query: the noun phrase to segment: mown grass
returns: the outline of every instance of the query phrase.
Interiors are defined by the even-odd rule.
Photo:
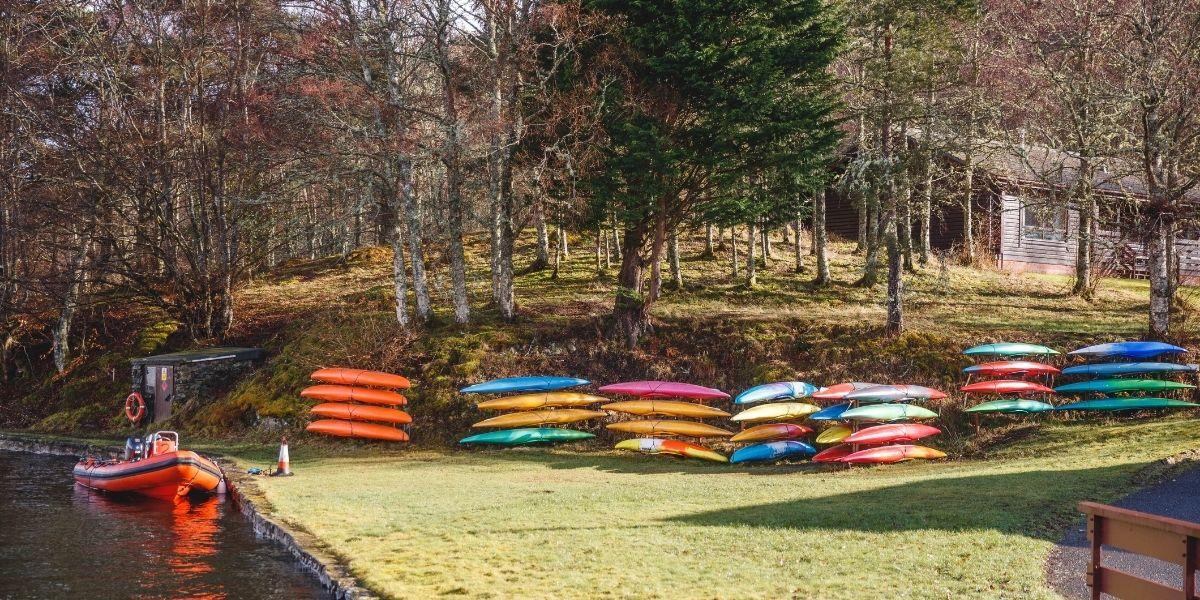
[[[656,457],[570,450],[406,451],[371,447],[349,455],[329,456],[296,442],[292,448],[294,478],[258,480],[275,515],[318,536],[370,588],[388,597],[552,598],[573,597],[652,598],[864,598],[1054,598],[1043,578],[1043,560],[1082,499],[1109,500],[1135,486],[1135,476],[1159,458],[1194,447],[1195,419],[1174,418],[1141,422],[1048,423],[1022,441],[997,448],[978,459],[832,471],[807,465],[746,468]],[[260,464],[267,456],[244,452],[244,464]]]

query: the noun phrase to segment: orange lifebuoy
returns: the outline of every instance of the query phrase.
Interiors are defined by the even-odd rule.
[[[141,394],[137,392],[133,392],[126,398],[124,408],[125,414],[131,422],[136,423],[146,414],[146,404]]]

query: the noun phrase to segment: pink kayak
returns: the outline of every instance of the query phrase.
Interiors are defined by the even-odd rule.
[[[908,423],[901,424],[888,424],[869,427],[858,431],[844,438],[841,442],[852,444],[884,444],[896,442],[909,442],[929,436],[941,433],[939,429],[928,425]]]
[[[633,381],[607,385],[598,389],[602,393],[628,395],[646,398],[683,398],[701,400],[730,399],[730,395],[717,389],[679,382],[653,381]]]
[[[960,391],[970,394],[993,394],[997,395],[1012,394],[1053,394],[1055,390],[1037,383],[1020,380],[988,380],[969,384],[962,387]]]
[[[853,453],[842,458],[840,462],[855,464],[888,464],[915,459],[937,459],[946,457],[945,453],[928,447],[913,445],[895,445],[871,448]]]

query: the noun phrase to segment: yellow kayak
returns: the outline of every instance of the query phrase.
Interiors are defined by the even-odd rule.
[[[662,420],[640,420],[636,421],[624,421],[607,425],[608,430],[639,434],[658,434],[677,435],[691,437],[729,437],[734,434],[730,431],[702,423],[690,421]]]
[[[816,437],[816,443],[824,445],[837,444],[850,435],[852,431],[849,427],[841,426],[835,426],[824,430]]]
[[[665,400],[639,400],[635,401],[625,401],[606,404],[599,408],[606,410],[644,416],[649,415],[660,415],[680,417],[705,418],[721,418],[730,417],[729,413],[719,409],[696,403]]]
[[[803,418],[820,410],[820,408],[812,404],[792,402],[759,405],[732,416],[731,421],[745,423],[771,421],[783,421]]]
[[[506,428],[523,427],[546,424],[565,424],[579,421],[608,416],[604,411],[576,409],[558,409],[521,412],[506,414],[484,420],[474,424],[472,428]]]
[[[728,462],[728,458],[708,448],[694,444],[677,440],[649,438],[641,438],[620,441],[614,446],[617,449],[638,451],[651,454],[668,454],[701,459],[717,462]]]
[[[603,397],[589,394],[574,392],[542,392],[498,398],[477,403],[478,409],[499,411],[508,410],[533,410],[556,407],[580,407],[587,406],[608,400]]]

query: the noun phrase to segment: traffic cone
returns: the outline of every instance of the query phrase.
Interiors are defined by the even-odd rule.
[[[277,476],[288,476],[292,475],[290,468],[290,460],[288,444],[286,438],[287,437],[282,438],[278,459],[277,469],[274,475]]]

